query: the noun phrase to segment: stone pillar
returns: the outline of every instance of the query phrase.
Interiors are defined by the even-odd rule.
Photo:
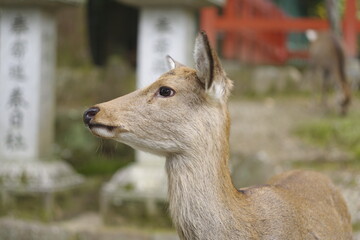
[[[168,71],[168,66],[166,65],[165,56],[169,55],[181,63],[191,66],[192,64],[192,54],[196,30],[196,23],[195,12],[193,9],[174,7],[159,8],[149,7],[147,8],[142,8],[140,12],[138,43],[138,53],[137,57],[138,61],[137,74],[137,84],[138,88],[145,87],[153,82],[162,74]]]
[[[14,193],[37,193],[44,196],[44,206],[48,215],[53,202],[48,200],[53,198],[51,194],[77,185],[82,182],[82,177],[75,173],[71,167],[63,161],[54,159],[53,154],[55,93],[54,88],[56,49],[56,24],[53,12],[37,6],[24,6],[12,5],[6,1],[0,0],[0,110],[1,114],[0,123],[0,187],[3,194],[2,199],[7,199],[7,195]]]
[[[205,1],[172,1],[171,5],[166,1],[142,1],[126,0],[121,2],[123,2],[140,6],[140,15],[138,40],[137,71],[137,87],[142,88],[154,82],[159,76],[168,71],[168,67],[165,59],[166,55],[169,55],[179,62],[192,67],[192,55],[195,37],[197,32],[196,7],[208,3]],[[143,199],[147,204],[149,213],[154,214],[156,210],[154,202],[159,201],[166,202],[167,188],[167,178],[164,167],[165,163],[165,159],[145,152],[136,151],[136,162],[130,166],[117,172],[108,183],[105,184],[102,190],[102,206],[103,214],[106,215],[110,204],[119,205],[126,199]]]

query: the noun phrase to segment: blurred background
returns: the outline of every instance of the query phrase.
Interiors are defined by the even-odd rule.
[[[178,61],[192,66],[192,50],[196,33],[200,30],[205,30],[218,53],[230,79],[234,80],[234,88],[229,105],[232,120],[231,133],[231,168],[234,184],[239,187],[262,183],[271,176],[289,169],[297,168],[318,170],[331,177],[344,195],[352,215],[354,239],[360,239],[360,174],[360,70],[358,33],[360,29],[358,0],[212,0],[172,1],[100,0],[28,0],[0,0],[0,109],[3,113],[0,123],[0,180],[1,196],[0,239],[32,240],[43,239],[67,240],[74,239],[178,239],[167,213],[166,180],[161,159],[141,154],[122,144],[93,137],[82,122],[82,114],[89,106],[118,97],[150,83],[166,71],[165,56],[169,54]],[[151,158],[151,164],[145,165],[146,158]]]

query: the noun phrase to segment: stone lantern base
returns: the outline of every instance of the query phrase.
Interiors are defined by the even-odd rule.
[[[156,163],[152,162],[147,164],[143,162],[137,162],[127,167],[120,170],[102,187],[100,205],[102,217],[105,223],[112,224],[120,224],[124,221],[138,224],[143,222],[147,224],[146,221],[155,223],[157,227],[171,227],[171,222],[168,214],[167,191],[167,178],[162,162]]]
[[[76,208],[73,204],[78,204],[76,198],[80,196],[79,192],[81,188],[80,187],[83,182],[83,177],[73,171],[69,165],[60,160],[48,161],[33,160],[29,161],[14,161],[6,160],[1,162],[0,175],[1,205],[0,210],[1,214],[22,215],[21,217],[27,217],[23,215],[28,215],[43,220],[51,220],[63,218]]]

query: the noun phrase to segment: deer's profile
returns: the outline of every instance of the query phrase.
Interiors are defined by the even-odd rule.
[[[169,193],[169,207],[172,218],[181,239],[196,240],[275,239],[279,240],[302,239],[351,239],[351,230],[350,217],[345,203],[342,197],[327,177],[317,173],[302,171],[291,171],[275,177],[265,185],[246,188],[237,190],[232,183],[228,167],[229,151],[229,114],[227,108],[227,100],[232,87],[232,81],[227,78],[214,51],[210,48],[206,33],[200,33],[196,40],[194,55],[196,68],[194,69],[179,64],[168,56],[171,70],[163,75],[155,82],[149,86],[114,100],[96,105],[84,112],[84,121],[94,135],[115,140],[129,145],[137,149],[154,153],[166,157],[166,170],[168,175]]]
[[[335,80],[336,84],[340,87],[342,96],[342,98],[339,103],[340,107],[340,112],[342,115],[346,115],[351,101],[351,90],[350,85],[347,79],[345,67],[345,52],[340,40],[332,31],[317,32],[310,30],[306,33],[311,43],[310,45],[309,52],[310,58],[309,63],[311,70],[320,70],[322,75],[322,100],[325,105],[326,103],[326,95],[329,90],[331,84],[331,80]]]

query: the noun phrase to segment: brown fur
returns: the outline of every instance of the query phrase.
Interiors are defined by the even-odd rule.
[[[200,34],[197,39],[195,49],[196,70],[172,62],[173,69],[148,87],[111,101],[96,105],[100,111],[87,123],[92,132],[96,135],[125,143],[135,148],[166,156],[166,170],[168,175],[170,212],[181,239],[194,240],[275,239],[279,240],[302,239],[351,240],[351,228],[350,217],[343,198],[327,177],[314,172],[298,171],[291,171],[275,177],[269,181],[267,185],[251,187],[238,190],[233,186],[228,168],[230,119],[227,107],[227,100],[233,83],[227,78],[215,53],[211,51],[205,34]],[[176,93],[170,97],[161,97],[158,89],[163,86],[171,87]]]

